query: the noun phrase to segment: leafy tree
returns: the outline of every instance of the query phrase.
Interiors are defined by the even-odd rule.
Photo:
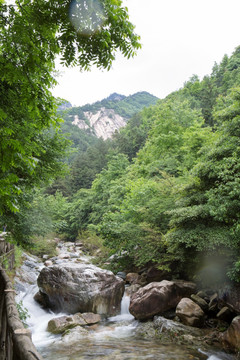
[[[112,147],[118,152],[127,155],[130,161],[136,156],[139,150],[143,147],[145,143],[150,129],[152,125],[152,112],[154,111],[152,107],[148,107],[132,117],[128,122],[126,126],[119,131],[114,134],[113,137]]]
[[[92,185],[91,189],[81,189],[73,196],[73,200],[69,209],[65,217],[68,225],[64,232],[71,238],[76,238],[79,232],[89,229],[97,231],[97,227],[105,213],[116,208],[121,200],[124,193],[124,183],[123,178],[129,163],[127,159],[122,153],[118,155],[112,156],[112,159],[108,163],[107,167],[102,170],[96,177]]]
[[[175,201],[180,188],[188,181],[188,172],[198,160],[199,152],[203,145],[209,142],[212,137],[211,129],[203,126],[203,120],[198,111],[192,110],[187,101],[169,100],[150,109],[148,122],[151,126],[146,143],[140,150],[132,165],[128,167],[127,172],[124,176],[124,185],[121,199],[116,201],[111,193],[107,204],[113,204],[112,208],[108,207],[101,218],[98,228],[105,240],[105,244],[114,251],[126,253],[130,256],[130,261],[136,266],[141,266],[151,263],[156,263],[162,268],[169,270],[171,263],[176,260],[175,255],[168,253],[164,235],[168,229],[170,217],[168,211],[175,208]],[[100,193],[104,193],[103,188]]]
[[[239,279],[239,233],[240,225],[239,221],[240,187],[239,175],[240,137],[239,129],[240,109],[240,91],[238,87],[227,99],[220,99],[218,106],[219,111],[214,114],[219,125],[215,140],[212,145],[205,148],[202,156],[194,168],[192,174],[192,181],[188,183],[186,187],[182,192],[182,197],[178,204],[177,208],[171,212],[172,216],[170,224],[172,228],[171,232],[167,236],[170,245],[175,252],[179,249],[185,249],[185,262],[187,257],[190,264],[193,262],[186,256],[188,249],[194,250],[196,259],[200,259],[203,253],[209,256],[212,254],[224,254],[225,260],[225,266],[235,266],[235,270],[229,270],[232,278]]]
[[[56,56],[61,54],[63,63],[67,65],[77,65],[82,69],[87,69],[94,64],[99,67],[110,68],[118,49],[127,57],[134,55],[136,50],[140,47],[139,38],[134,32],[134,26],[129,22],[127,10],[121,6],[121,0],[102,0],[100,3],[102,11],[95,9],[95,13],[83,21],[86,26],[88,33],[76,28],[76,24],[68,17],[71,1],[67,0],[40,0],[36,1],[24,0],[17,0],[13,6],[0,1],[0,77],[0,154],[1,158],[0,169],[0,212],[17,211],[22,200],[21,194],[41,181],[51,177],[59,172],[61,167],[58,162],[61,157],[61,150],[66,147],[66,142],[59,133],[58,128],[59,119],[56,114],[57,105],[51,94],[50,89],[56,82],[54,78],[54,61]],[[82,20],[83,14],[88,15],[90,10],[88,4],[81,2],[75,3],[76,11],[75,18]],[[103,20],[100,25],[99,18]]]
[[[175,180],[165,174],[165,178],[157,181],[153,179],[148,179],[140,178],[131,180],[127,177],[124,192],[124,197],[119,205],[104,215],[99,228],[102,236],[104,237],[106,246],[119,254],[124,253],[130,257],[132,264],[139,267],[151,263],[160,263],[160,258],[164,264],[163,258],[166,251],[165,243],[162,235],[168,224],[169,217],[166,213],[166,209],[171,209],[174,203],[173,198],[173,189],[175,185]],[[167,261],[164,269],[168,269]],[[110,202],[114,199],[110,198]]]
[[[105,141],[101,138],[96,141],[95,145],[89,146],[85,152],[79,152],[75,158],[71,165],[71,176],[70,180],[72,189],[73,192],[77,192],[80,188],[90,188],[93,181],[96,175],[101,172],[101,171],[107,164],[107,156],[110,144],[108,141]]]
[[[44,189],[39,190],[33,190],[22,194],[20,205],[21,211],[17,212],[6,211],[1,217],[1,221],[8,224],[7,229],[18,243],[25,246],[28,246],[32,244],[31,240],[34,236],[41,237],[45,236],[50,233],[55,233],[60,231],[66,226],[64,216],[67,211],[68,207],[67,199],[59,192],[54,195],[49,196],[44,193]]]
[[[154,107],[152,113],[152,124],[146,144],[139,152],[134,168],[139,176],[150,177],[161,177],[161,173],[166,171],[169,175],[180,176],[186,170],[192,167],[196,159],[197,153],[200,149],[204,141],[206,141],[211,132],[211,129],[202,127],[203,121],[199,110],[191,109],[189,102],[187,100],[183,101],[167,99],[168,100]]]

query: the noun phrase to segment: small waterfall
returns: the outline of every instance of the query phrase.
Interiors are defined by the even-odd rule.
[[[29,316],[26,321],[28,326],[32,333],[32,338],[34,345],[38,348],[44,347],[52,343],[57,337],[46,331],[48,323],[52,318],[57,317],[64,314],[54,314],[53,312],[49,312],[41,308],[38,303],[34,300],[34,296],[38,290],[38,288],[36,285],[28,286],[28,289],[24,292],[19,293],[16,299],[17,302],[22,302],[23,307],[27,309]]]
[[[112,322],[127,321],[133,320],[134,318],[134,316],[130,314],[129,310],[130,298],[125,292],[122,299],[121,304],[121,311],[119,315],[111,317],[108,320]]]
[[[130,301],[130,297],[128,295],[124,294],[124,295],[121,302],[121,315],[130,315],[129,309]]]

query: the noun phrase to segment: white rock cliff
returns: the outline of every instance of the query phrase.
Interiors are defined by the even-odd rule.
[[[94,134],[99,138],[101,137],[105,140],[112,137],[113,133],[126,125],[126,119],[115,113],[115,111],[111,109],[107,109],[103,107],[95,113],[89,111],[84,113],[84,115],[87,120],[81,119],[75,114],[72,124],[77,125],[81,129],[91,129]]]

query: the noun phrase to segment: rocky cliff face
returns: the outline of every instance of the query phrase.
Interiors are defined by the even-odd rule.
[[[103,107],[95,113],[88,111],[84,112],[85,119],[81,119],[78,115],[74,115],[74,119],[71,124],[77,125],[81,129],[87,130],[88,129],[99,138],[101,137],[105,140],[112,137],[113,133],[126,125],[126,119],[119,115],[112,109],[107,109]]]
[[[115,93],[104,99],[91,104],[87,104],[79,107],[71,107],[70,103],[65,102],[59,110],[66,124],[71,125],[73,124],[83,130],[86,130],[89,135],[89,133],[100,138],[101,137],[105,140],[112,137],[115,131],[119,131],[120,128],[124,127],[130,118],[141,111],[144,107],[148,107],[152,105],[155,105],[158,100],[155,96],[143,91],[132,95],[127,96]]]

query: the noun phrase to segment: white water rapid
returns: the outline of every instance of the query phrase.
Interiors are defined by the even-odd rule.
[[[27,320],[27,323],[32,332],[32,339],[37,349],[42,355],[44,359],[53,360],[88,360],[92,359],[97,360],[145,360],[149,359],[156,360],[183,360],[187,359],[198,360],[231,360],[235,358],[222,352],[211,351],[207,352],[199,350],[195,350],[179,345],[173,344],[162,344],[161,341],[154,340],[154,333],[152,338],[146,341],[137,331],[139,324],[129,312],[129,307],[130,299],[125,292],[121,304],[121,311],[119,315],[104,319],[97,325],[81,334],[73,329],[70,337],[65,337],[65,341],[60,335],[52,335],[46,330],[49,320],[67,314],[56,314],[43,310],[33,298],[38,290],[36,283],[34,285],[34,279],[36,280],[39,272],[44,265],[41,263],[36,263],[36,259],[28,256],[23,266],[32,284],[18,280],[18,289],[17,302],[21,302],[23,307],[27,309],[30,316]],[[86,263],[89,259],[85,255],[82,260]],[[66,251],[64,244],[61,250]],[[63,261],[72,261],[69,259]]]

